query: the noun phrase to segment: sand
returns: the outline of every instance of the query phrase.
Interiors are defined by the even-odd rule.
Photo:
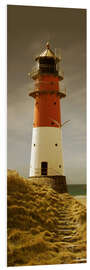
[[[42,265],[59,264],[86,263],[86,209],[85,204],[82,204],[80,200],[66,193],[61,194],[57,192],[48,185],[42,179],[38,182],[39,181],[30,181],[21,177],[15,172],[8,171],[8,266]]]
[[[78,196],[75,196],[76,200],[80,201],[82,204],[86,206],[87,205],[87,201],[86,196],[82,195]]]

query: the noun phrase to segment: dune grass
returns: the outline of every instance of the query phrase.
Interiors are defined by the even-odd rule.
[[[7,226],[8,230],[8,266],[40,265],[47,264],[64,264],[82,262],[86,262],[86,210],[85,205],[78,201],[72,196],[67,193],[60,194],[54,190],[51,186],[45,183],[45,178],[39,179],[35,179],[29,180],[19,176],[19,174],[14,171],[8,171],[8,222]]]

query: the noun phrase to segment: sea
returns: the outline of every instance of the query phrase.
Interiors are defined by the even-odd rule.
[[[83,196],[81,195],[86,196],[87,188],[86,189],[86,184],[77,184],[79,185],[75,184],[69,184],[71,185],[67,185],[68,190],[69,194],[73,195],[74,196]]]

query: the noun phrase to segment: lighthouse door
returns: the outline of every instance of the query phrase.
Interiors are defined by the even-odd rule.
[[[48,163],[44,161],[45,162],[41,162],[41,175],[47,175],[47,173]]]

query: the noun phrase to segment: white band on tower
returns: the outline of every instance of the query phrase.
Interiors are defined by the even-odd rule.
[[[56,175],[64,175],[64,169],[62,153],[62,143],[61,128],[51,127],[36,127],[38,128],[33,128],[32,145],[31,152],[30,171],[30,176],[34,176],[49,175],[47,176]]]

